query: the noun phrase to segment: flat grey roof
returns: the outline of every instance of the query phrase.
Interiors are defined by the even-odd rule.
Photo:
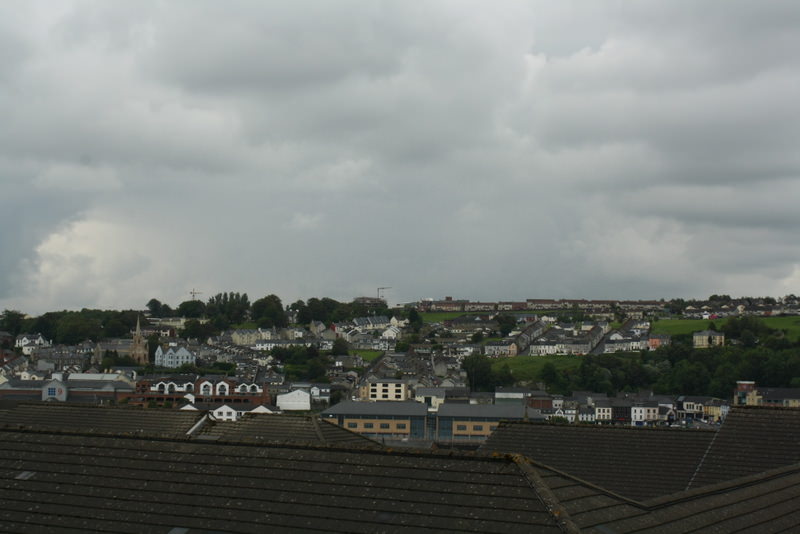
[[[405,401],[399,402],[388,401],[366,402],[346,401],[333,406],[322,412],[321,416],[342,415],[379,415],[396,416],[400,415],[407,416],[427,416],[427,405],[413,401]]]
[[[438,415],[441,417],[476,417],[487,418],[510,419],[523,419],[525,411],[525,406],[521,404],[449,404],[445,403],[438,408]]]

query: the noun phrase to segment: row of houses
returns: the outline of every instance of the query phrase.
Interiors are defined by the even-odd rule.
[[[734,404],[738,406],[759,406],[782,407],[800,407],[800,388],[790,388],[758,387],[755,381],[737,381],[737,386],[734,395]]]
[[[605,332],[603,327],[590,323],[585,323],[581,325],[555,325],[551,328],[540,338],[533,341],[531,345],[529,355],[538,356],[556,354],[572,354],[581,355],[590,353],[601,341]]]
[[[234,420],[254,410],[273,413],[280,411],[310,411],[315,404],[327,404],[331,400],[331,384],[296,383],[285,384],[281,378],[276,381],[254,381],[239,377],[220,375],[149,375],[137,377],[134,371],[114,373],[53,373],[50,377],[19,378],[13,377],[0,383],[0,399],[19,402],[24,401],[62,402],[96,404],[121,404],[146,407],[184,407],[188,405],[194,408],[224,413],[224,420]]]
[[[473,302],[466,300],[454,299],[448,296],[441,300],[428,299],[419,301],[416,305],[417,310],[427,312],[478,312],[534,310],[538,311],[579,309],[583,311],[608,312],[616,309],[626,312],[663,312],[666,305],[665,301],[647,300],[598,300],[576,299],[527,299],[523,301]]]

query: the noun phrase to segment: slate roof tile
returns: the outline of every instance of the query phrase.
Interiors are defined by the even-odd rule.
[[[42,403],[23,403],[13,409],[0,412],[0,427],[21,429],[30,428],[55,431],[79,431],[109,434],[138,434],[156,437],[180,437],[185,435],[203,415],[196,412],[186,412],[174,410],[149,410],[132,407],[128,408],[81,405]]]
[[[117,438],[103,436],[5,430],[0,431],[0,447],[6,452],[0,460],[0,496],[6,503],[0,527],[58,517],[54,524],[86,531],[109,529],[116,532],[167,532],[174,527],[232,532],[263,532],[263,528],[360,532],[391,531],[422,532],[426,531],[505,532],[529,531],[533,525],[545,531],[560,532],[556,522],[516,464],[510,460],[458,454],[408,453],[347,449],[241,445],[169,439]],[[20,529],[39,532],[38,524]],[[31,477],[18,478],[21,472],[33,472]]]
[[[627,497],[640,500],[684,490],[695,472],[699,461],[716,432],[652,428],[604,427],[592,425],[555,425],[534,423],[502,422],[481,448],[486,451],[518,452],[536,461],[564,471]]]

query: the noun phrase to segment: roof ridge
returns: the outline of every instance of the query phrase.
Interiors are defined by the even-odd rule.
[[[322,432],[320,428],[316,417],[308,417],[311,421],[314,431],[320,441],[325,445],[329,445]]]
[[[642,508],[646,507],[642,502],[617,493],[597,484],[588,481],[582,478],[559,469],[532,459],[524,455],[519,455],[526,458],[530,464],[535,466],[540,469],[544,469],[553,472],[559,476],[573,480],[578,483],[585,486],[631,505]]]
[[[520,470],[531,485],[534,492],[561,529],[565,532],[573,534],[578,534],[582,531],[572,519],[567,510],[533,467],[530,459],[521,454],[514,454],[509,457]]]
[[[645,508],[650,511],[659,509],[679,503],[690,501],[710,495],[727,493],[733,488],[744,488],[758,484],[762,482],[785,477],[793,474],[800,473],[800,463],[795,463],[770,470],[725,481],[675,493],[669,495],[656,497],[640,504]]]
[[[716,440],[724,425],[724,421],[713,437],[706,448],[702,456],[684,491],[688,491],[691,487],[696,477],[704,464],[705,460],[709,453],[712,449]]]

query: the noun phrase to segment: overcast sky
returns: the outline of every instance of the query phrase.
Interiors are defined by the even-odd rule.
[[[796,1],[529,2],[289,1],[24,1],[0,3],[0,306],[30,313],[87,307],[142,308],[151,297],[177,306],[194,286],[206,297],[222,291],[246,291],[252,300],[274,292],[286,303],[318,295],[347,300],[387,285],[390,304],[446,295],[472,299],[705,297],[713,293],[777,296],[800,292],[800,7]]]

